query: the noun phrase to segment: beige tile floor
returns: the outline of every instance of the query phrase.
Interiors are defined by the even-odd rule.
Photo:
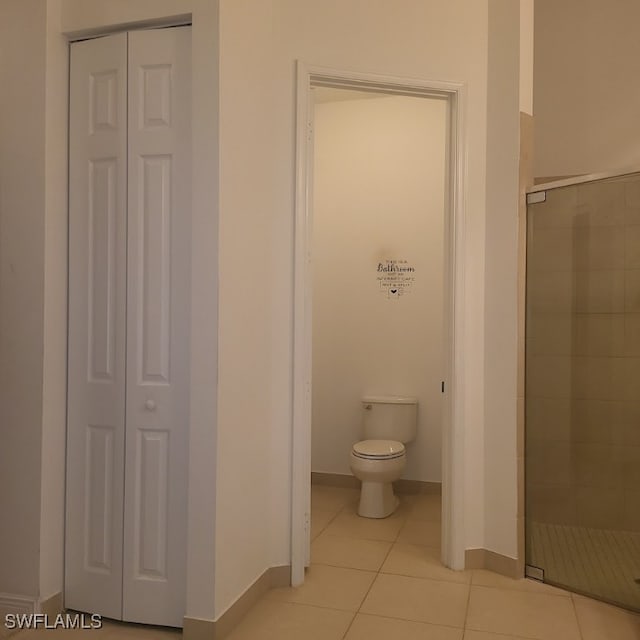
[[[356,515],[357,491],[315,485],[312,489],[312,528],[311,563],[303,587],[275,589],[267,593],[230,636],[230,640],[602,640],[640,640],[640,616],[530,580],[512,580],[483,570],[452,572],[440,563],[440,499],[436,496],[406,496],[395,514],[384,520],[363,519]]]
[[[442,566],[439,559],[440,533],[440,502],[437,496],[406,496],[396,513],[384,520],[363,519],[356,515],[357,491],[315,485],[312,490],[312,532],[311,563],[303,587],[273,589],[262,598],[230,636],[229,640],[621,640],[640,640],[640,616],[611,606],[528,580],[512,580],[481,570],[454,572]],[[50,631],[62,637],[113,640],[179,640],[181,633],[133,625],[109,624],[99,631]],[[42,640],[43,631],[30,631],[11,636],[20,640]]]
[[[82,630],[47,629],[24,630],[10,636],[10,640],[46,640],[50,637],[54,640],[180,640],[183,634],[178,630],[132,624],[120,623],[104,620],[101,629]]]

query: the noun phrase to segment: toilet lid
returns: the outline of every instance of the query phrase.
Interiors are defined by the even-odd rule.
[[[404,455],[405,449],[404,444],[400,442],[391,440],[364,440],[354,444],[353,448],[353,452],[356,457],[371,459],[392,459]]]

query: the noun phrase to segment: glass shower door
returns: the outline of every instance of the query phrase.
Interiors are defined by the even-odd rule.
[[[526,560],[529,574],[543,577],[543,581],[640,611],[640,357],[640,173],[555,188],[529,195],[527,232],[525,458],[526,472]]]

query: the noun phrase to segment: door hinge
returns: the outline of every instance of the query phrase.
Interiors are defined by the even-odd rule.
[[[527,204],[534,204],[546,202],[546,191],[540,191],[527,194]]]

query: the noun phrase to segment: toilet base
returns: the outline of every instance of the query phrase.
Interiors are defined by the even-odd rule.
[[[399,504],[398,498],[394,495],[393,490],[392,483],[388,482],[375,482],[362,480],[362,484],[360,500],[358,510],[358,515],[368,518],[385,518],[391,515],[396,509]]]

